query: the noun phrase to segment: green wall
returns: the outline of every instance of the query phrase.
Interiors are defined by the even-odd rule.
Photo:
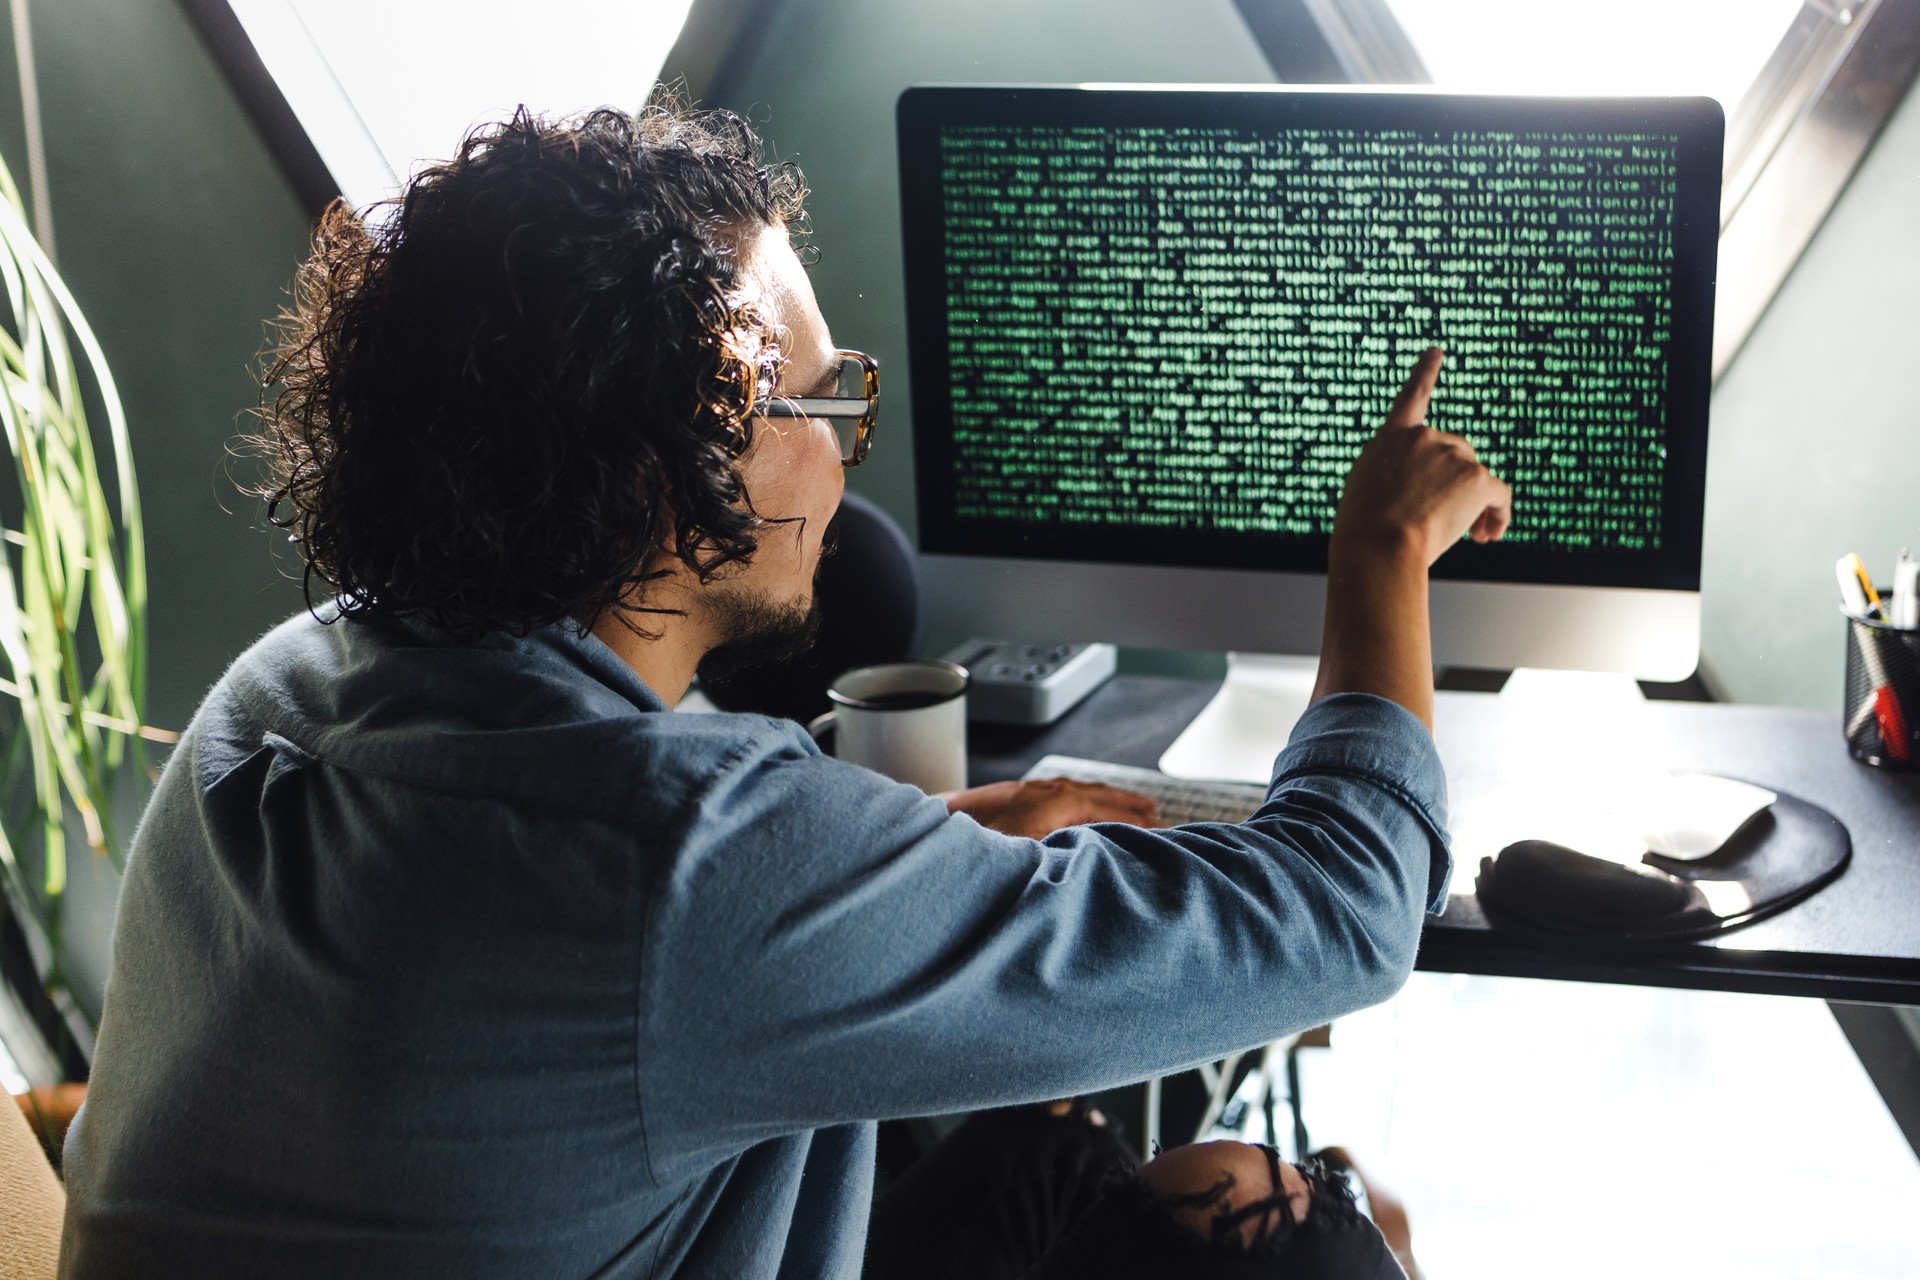
[[[1723,376],[1714,396],[1705,549],[1703,667],[1712,682],[1729,700],[1812,707],[1840,714],[1845,646],[1832,564],[1847,551],[1859,552],[1883,587],[1903,544],[1920,554],[1920,412],[1912,378],[1920,336],[1920,217],[1920,95],[1909,92],[1741,352]]]
[[[235,416],[257,399],[249,367],[305,248],[309,222],[175,0],[35,0],[31,11],[59,266],[102,343],[125,402],[147,520],[151,605],[151,724],[178,730],[228,663],[260,633],[301,606],[298,586],[281,576],[257,502],[238,495],[228,477],[228,445],[244,426]],[[76,855],[69,909],[70,967],[81,1002],[97,1010],[116,884],[105,868]],[[26,164],[11,27],[0,23],[0,147],[24,187]],[[146,789],[131,787],[120,823],[128,832]]]

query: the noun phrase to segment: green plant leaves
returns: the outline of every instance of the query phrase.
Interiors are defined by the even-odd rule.
[[[57,937],[59,900],[66,883],[66,808],[79,813],[88,846],[120,862],[110,820],[110,780],[131,742],[138,763],[146,684],[146,571],[139,499],[125,415],[104,354],[68,289],[28,228],[13,178],[0,162],[0,282],[6,307],[0,314],[0,415],[13,462],[20,527],[6,529],[0,551],[0,693],[17,699],[20,715],[0,782],[11,782],[24,743],[33,811],[21,822],[10,812],[0,824],[0,882],[17,898],[29,890],[16,850],[31,826],[37,825],[44,847],[41,889],[26,902],[50,937]],[[113,492],[102,475],[84,392],[83,371],[105,412]],[[28,791],[24,782],[4,788],[6,800]]]

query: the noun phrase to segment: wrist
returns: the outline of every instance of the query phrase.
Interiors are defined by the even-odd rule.
[[[1402,526],[1355,533],[1337,530],[1329,545],[1329,575],[1336,580],[1352,577],[1404,581],[1407,575],[1414,574],[1424,577],[1429,566],[1424,540],[1417,531]]]

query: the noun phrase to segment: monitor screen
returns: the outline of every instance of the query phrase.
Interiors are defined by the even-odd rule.
[[[899,128],[921,548],[934,555],[1320,574],[1342,479],[1423,348],[1438,343],[1447,355],[1428,421],[1465,436],[1515,491],[1514,524],[1501,544],[1455,548],[1435,568],[1436,579],[1698,591],[1722,115],[1709,99],[1512,98],[1397,91],[1002,88],[913,88],[899,100]]]

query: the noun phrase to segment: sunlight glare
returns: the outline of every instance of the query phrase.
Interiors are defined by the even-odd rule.
[[[1609,0],[1605,3],[1527,0],[1387,0],[1439,86],[1482,92],[1709,95],[1720,101],[1728,113],[1756,77],[1802,7],[1802,0]]]
[[[563,113],[605,105],[634,110],[644,101],[681,30],[692,0],[547,0],[535,10],[504,0],[423,0],[401,5],[388,0],[294,0],[294,8],[396,175],[403,178],[420,162],[448,158],[472,126],[507,116],[521,103],[538,112]]]

